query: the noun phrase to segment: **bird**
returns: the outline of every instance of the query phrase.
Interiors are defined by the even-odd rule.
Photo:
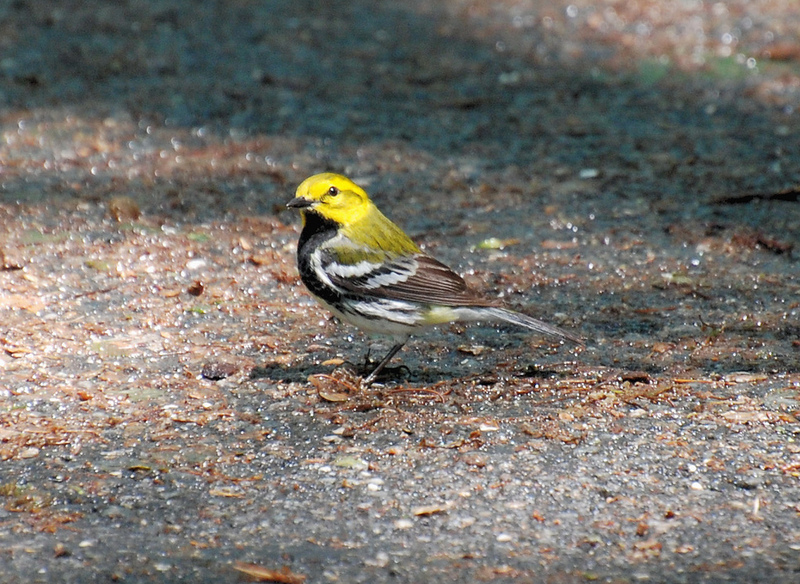
[[[294,197],[286,206],[300,211],[302,222],[296,257],[300,277],[306,288],[318,302],[342,321],[355,326],[368,334],[390,336],[395,344],[361,383],[368,388],[413,334],[425,328],[460,321],[502,321],[553,337],[584,345],[580,336],[506,307],[497,299],[488,298],[469,287],[463,278],[446,265],[421,250],[404,231],[381,212],[364,189],[345,176],[333,173],[321,173],[308,177],[298,187]]]

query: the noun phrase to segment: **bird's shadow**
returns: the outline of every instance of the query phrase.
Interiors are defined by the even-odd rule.
[[[378,363],[366,360],[360,363],[355,363],[348,361],[334,367],[311,363],[300,363],[292,365],[288,365],[277,363],[264,363],[254,366],[249,375],[250,380],[267,380],[279,383],[304,383],[313,375],[330,375],[343,368],[348,369],[351,375],[362,378],[366,377]],[[394,366],[386,366],[377,377],[375,383],[380,384],[410,382],[434,382],[447,378],[447,372],[443,371],[434,380],[427,375],[423,378],[412,374],[411,370],[408,366],[402,364]]]
[[[410,357],[411,363],[407,365],[401,362],[396,365],[387,365],[379,374],[374,383],[378,385],[410,384],[415,385],[433,385],[448,381],[468,380],[485,384],[497,382],[502,376],[515,378],[552,379],[568,375],[562,370],[535,363],[531,363],[500,374],[495,367],[488,364],[478,365],[474,363],[470,365],[458,364],[456,358],[452,356],[452,362],[443,359],[436,368],[430,363],[424,364],[424,355],[418,354]],[[364,378],[372,372],[379,361],[370,358],[369,351],[361,359],[345,361],[335,367],[314,362],[298,362],[291,365],[267,361],[253,367],[248,378],[252,380],[267,380],[279,383],[305,383],[314,375],[333,375],[345,368],[351,378]]]
[[[313,365],[299,364],[289,366],[278,363],[271,363],[267,362],[253,367],[248,378],[254,380],[267,380],[279,383],[301,383],[306,381],[309,376],[322,372],[321,367]]]

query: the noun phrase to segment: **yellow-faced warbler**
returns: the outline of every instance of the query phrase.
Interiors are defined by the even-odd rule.
[[[297,248],[297,260],[301,279],[315,298],[341,320],[354,325],[367,333],[389,335],[396,342],[385,357],[362,382],[368,386],[414,332],[424,327],[459,321],[503,321],[549,335],[582,344],[580,337],[557,327],[503,307],[498,301],[483,297],[468,287],[464,280],[447,266],[423,252],[401,229],[381,213],[363,189],[341,174],[325,173],[311,176],[300,184],[288,207],[300,209],[303,225]]]

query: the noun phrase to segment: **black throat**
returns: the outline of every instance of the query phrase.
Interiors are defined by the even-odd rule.
[[[316,247],[324,241],[335,236],[338,225],[333,221],[324,217],[318,213],[313,211],[307,210],[304,214],[304,225],[298,243],[298,255],[302,250],[312,239]]]
[[[319,246],[336,235],[338,224],[312,211],[305,211],[305,223],[298,242],[297,255],[297,261],[300,275],[302,280],[311,293],[330,305],[335,306],[341,304],[341,296],[340,292],[326,284],[317,274],[311,261],[312,255]]]

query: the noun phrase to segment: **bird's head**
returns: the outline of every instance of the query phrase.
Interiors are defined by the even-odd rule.
[[[341,225],[348,225],[354,223],[369,213],[373,205],[367,193],[347,177],[332,173],[323,173],[309,177],[300,184],[296,192],[296,197],[287,203],[287,207],[300,209],[305,219],[306,212],[314,212],[326,219]]]

